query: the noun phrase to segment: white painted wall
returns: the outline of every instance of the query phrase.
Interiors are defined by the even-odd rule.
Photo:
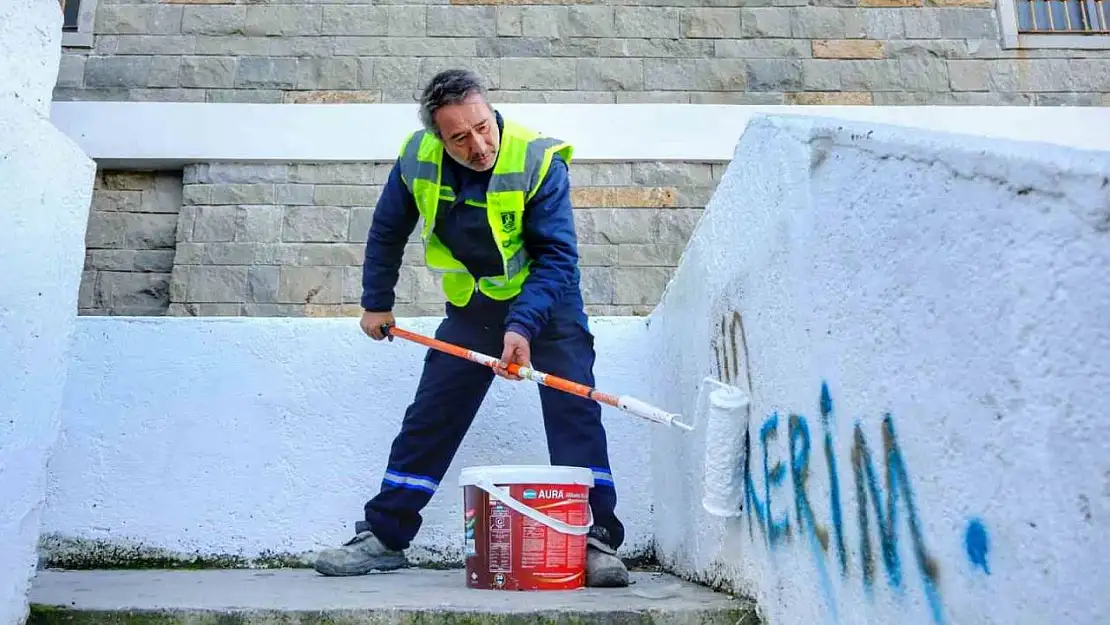
[[[0,625],[21,624],[27,613],[27,589],[36,562],[35,551],[45,491],[47,457],[58,435],[62,389],[84,255],[83,241],[95,167],[70,140],[55,129],[47,118],[49,97],[59,63],[61,16],[56,0],[6,0],[0,4],[0,277],[0,477]]]
[[[347,541],[367,499],[377,493],[389,450],[420,377],[424,347],[401,340],[376,343],[361,333],[357,319],[245,318],[115,318],[79,317],[64,407],[66,416],[59,452],[54,456],[44,531],[54,535],[49,553],[73,558],[110,559],[128,553],[149,556],[161,550],[184,555],[263,557],[269,554],[301,554]],[[497,379],[474,425],[430,506],[409,558],[416,562],[462,561],[462,513],[458,471],[462,466],[548,462],[536,384]],[[643,555],[651,546],[650,427],[660,427],[608,407],[603,411],[618,488],[618,512],[627,527],[626,555]],[[643,392],[644,318],[592,318],[598,353],[596,375],[599,388],[636,395]],[[438,318],[400,319],[400,326],[432,336]]]
[[[113,168],[174,168],[190,162],[233,161],[281,162],[390,160],[396,157],[402,139],[418,125],[415,104],[284,105],[280,104],[131,102],[55,102],[52,108],[52,120],[103,166]],[[666,104],[496,104],[504,115],[574,143],[578,160],[727,160],[753,114],[800,114],[901,124],[922,128],[1031,140],[1046,140],[1093,149],[1110,149],[1110,108],[1087,107],[855,106],[761,106]]]
[[[1110,422],[1105,415],[1110,380],[1110,153],[1073,151],[1049,145],[980,140],[862,123],[776,118],[752,121],[649,327],[648,344],[655,348],[651,400],[685,413],[694,409],[696,389],[706,375],[718,375],[716,344],[726,356],[730,382],[750,390],[750,496],[741,517],[713,518],[701,510],[704,428],[691,435],[653,430],[655,529],[661,560],[682,574],[735,588],[756,598],[769,625],[844,623],[961,624],[1063,623],[1090,625],[1110,623]],[[866,444],[861,482],[853,469],[857,433]],[[860,535],[870,540],[872,577],[865,581]],[[889,527],[890,567],[885,562],[880,527]],[[734,358],[731,334],[734,311],[741,320]],[[884,415],[890,415],[894,437],[884,444]],[[885,521],[878,521],[871,488],[876,488]],[[822,415],[822,385],[827,385],[830,411]],[[843,540],[846,567],[840,568],[838,540]],[[861,531],[861,510],[870,529]],[[839,495],[838,518],[831,493]],[[743,432],[742,413],[733,426]]]

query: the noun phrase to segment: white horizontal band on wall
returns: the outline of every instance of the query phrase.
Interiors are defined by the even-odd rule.
[[[190,162],[238,161],[243,162],[357,161],[391,160],[396,157],[402,137],[418,127],[415,104],[272,104],[125,102],[55,102],[52,106],[52,122],[103,168],[175,168]],[[1089,107],[851,106],[758,106],[671,104],[505,104],[496,106],[505,116],[575,144],[579,160],[673,160],[728,161],[751,116],[758,113],[806,115],[870,121],[1028,141],[1045,141],[1089,149],[1110,150],[1110,108]]]

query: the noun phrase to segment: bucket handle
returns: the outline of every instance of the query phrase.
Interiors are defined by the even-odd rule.
[[[562,533],[579,536],[587,534],[593,524],[592,508],[587,505],[587,509],[589,517],[586,524],[582,526],[571,525],[551,517],[523,504],[512,497],[510,493],[496,486],[487,479],[476,479],[475,485],[490,494],[513,510]]]

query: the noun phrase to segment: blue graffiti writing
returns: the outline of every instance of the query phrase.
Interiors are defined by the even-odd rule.
[[[819,519],[814,512],[812,494],[807,489],[814,449],[808,421],[804,415],[789,413],[785,435],[788,449],[786,463],[773,459],[780,423],[780,412],[772,412],[759,427],[757,444],[761,447],[753,457],[753,434],[749,431],[744,436],[745,460],[743,471],[744,497],[743,509],[748,521],[749,535],[754,538],[754,528],[758,526],[763,541],[773,549],[796,535],[806,541],[814,559],[826,597],[835,609],[827,561],[830,550],[835,551],[835,565],[846,579],[853,567],[844,531],[840,482],[833,438],[834,404],[827,384],[822,383],[819,402],[825,462],[829,475],[829,519]],[[881,452],[876,456],[860,422],[855,423],[852,433],[851,462],[858,530],[858,568],[864,588],[870,594],[875,581],[877,553],[881,559],[887,585],[900,590],[905,582],[899,528],[906,525],[915,574],[920,577],[932,619],[937,624],[944,622],[939,583],[939,566],[927,548],[908,468],[897,436],[892,415],[886,413],[881,422]],[[986,534],[981,523],[975,522],[969,527],[966,539],[969,558],[986,571]],[[782,501],[787,472],[793,492],[793,506],[774,503]],[[762,489],[757,488],[752,467],[762,461]]]
[[[987,557],[989,550],[989,539],[985,528],[982,522],[978,519],[973,519],[969,523],[965,533],[964,542],[968,557],[971,564],[983,570],[986,574],[990,575],[990,571]]]

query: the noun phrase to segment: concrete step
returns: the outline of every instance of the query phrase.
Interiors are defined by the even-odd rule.
[[[463,570],[412,569],[347,578],[326,578],[306,569],[224,569],[220,570],[180,570],[40,571],[33,581],[30,596],[32,611],[27,625],[263,625],[408,625],[431,623],[450,625],[584,625],[593,623],[615,625],[755,625],[759,623],[752,603],[657,572],[632,572],[632,583],[628,588],[530,592],[466,589]]]

